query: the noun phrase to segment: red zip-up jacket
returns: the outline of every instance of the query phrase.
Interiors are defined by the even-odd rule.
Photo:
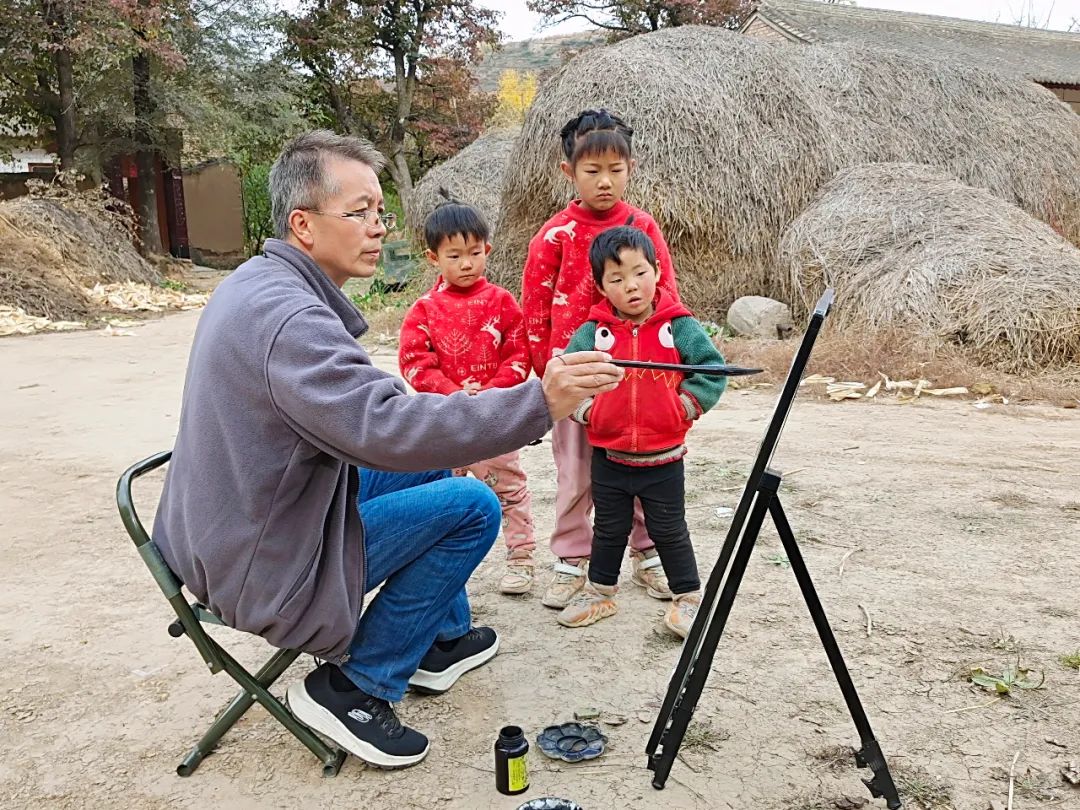
[[[507,290],[482,278],[466,289],[446,284],[440,276],[431,290],[416,301],[407,314],[400,331],[399,348],[399,367],[403,377],[418,392],[449,394],[462,390],[465,381],[478,383],[482,389],[511,387],[525,380],[529,369],[520,309],[515,299]]]
[[[574,201],[544,224],[531,241],[523,276],[521,305],[524,317],[531,365],[541,378],[551,357],[565,349],[577,328],[587,319],[590,308],[604,300],[595,283],[589,261],[589,252],[593,239],[603,230],[624,224],[633,215],[633,224],[647,234],[654,244],[660,276],[659,284],[675,301],[679,300],[673,265],[667,245],[655,220],[647,213],[621,200],[607,212],[595,212]]]
[[[676,460],[686,453],[682,443],[694,420],[714,406],[726,387],[726,378],[676,372],[626,369],[623,381],[614,391],[600,394],[582,405],[573,417],[578,421],[585,421],[590,445],[608,450],[610,459],[633,466],[650,466]],[[654,313],[641,325],[620,318],[607,301],[592,307],[588,321],[574,334],[569,351],[595,349],[607,352],[616,359],[695,364],[722,364],[724,359],[700,324],[685,307],[658,289]]]

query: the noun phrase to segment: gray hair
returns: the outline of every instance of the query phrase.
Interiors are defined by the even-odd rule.
[[[325,198],[337,192],[336,180],[325,172],[325,157],[332,156],[358,161],[368,166],[377,173],[386,165],[386,159],[371,143],[359,137],[339,135],[328,130],[316,130],[298,136],[286,144],[271,169],[269,176],[269,187],[275,236],[284,240],[290,232],[289,215],[293,210],[318,208]]]

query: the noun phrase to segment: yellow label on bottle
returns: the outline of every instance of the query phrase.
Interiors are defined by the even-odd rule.
[[[524,756],[508,760],[509,780],[509,791],[514,792],[525,790],[528,786],[528,780],[526,760]]]

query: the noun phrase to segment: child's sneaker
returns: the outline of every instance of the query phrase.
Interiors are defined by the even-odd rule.
[[[670,600],[673,596],[669,586],[667,577],[655,548],[644,552],[631,552],[632,582],[646,589],[649,596],[661,600]]]
[[[565,608],[585,584],[589,559],[583,557],[576,566],[561,558],[554,564],[554,575],[542,598],[542,604],[548,607],[559,609]]]
[[[534,573],[534,563],[531,551],[526,550],[522,552],[516,551],[510,553],[507,560],[507,570],[500,580],[498,588],[499,592],[505,594],[524,594],[530,591],[533,583]]]
[[[605,586],[588,581],[573,599],[560,613],[556,620],[562,625],[568,627],[583,627],[592,624],[617,612],[618,606],[614,598],[617,591],[617,586]]]
[[[701,591],[695,591],[674,596],[672,603],[665,611],[664,626],[681,638],[686,638],[701,604]]]

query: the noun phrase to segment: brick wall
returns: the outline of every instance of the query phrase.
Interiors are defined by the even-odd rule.
[[[781,33],[774,28],[758,18],[754,20],[747,28],[744,33],[748,35],[764,41],[775,42],[788,42],[789,40]]]
[[[1080,89],[1072,89],[1056,87],[1047,88],[1060,99],[1069,104],[1075,112],[1080,113]]]

